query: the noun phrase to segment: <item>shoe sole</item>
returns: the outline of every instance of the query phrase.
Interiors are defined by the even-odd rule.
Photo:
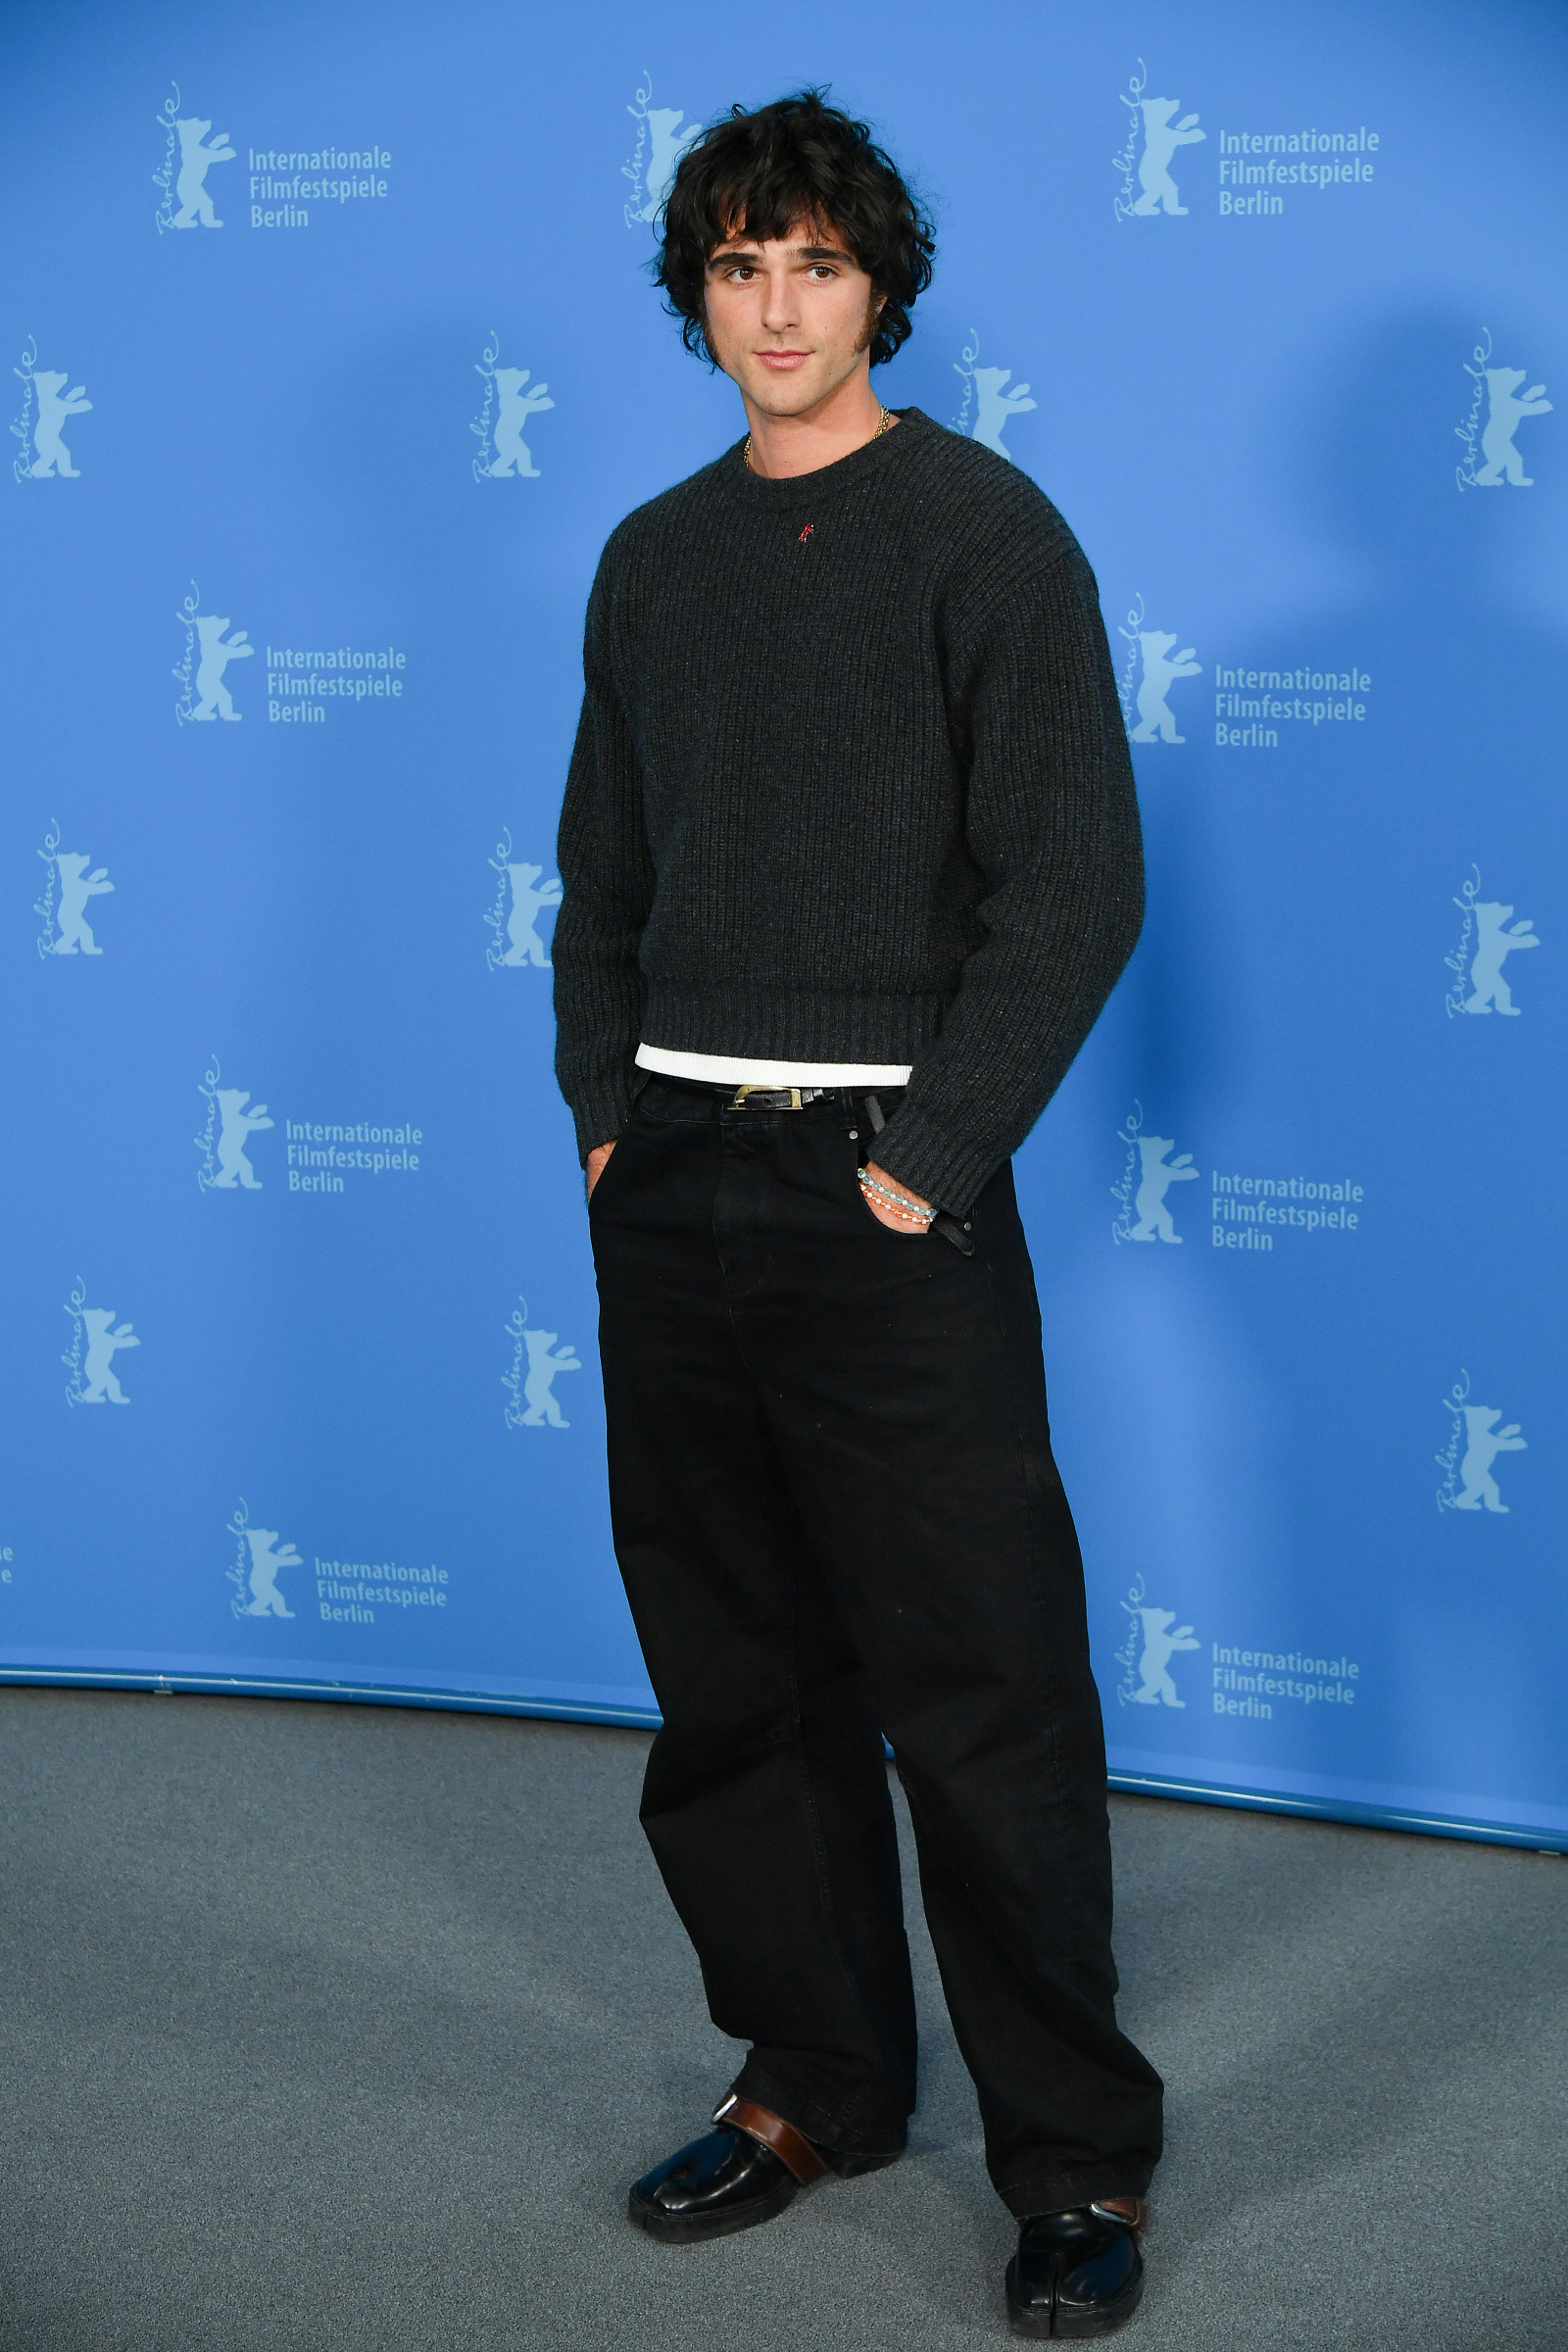
[[[1054,2306],[1049,2312],[1032,2309],[1019,2303],[1015,2294],[1015,2265],[1009,2261],[1005,2282],[1009,2325],[1014,2333],[1039,2339],[1087,2339],[1109,2335],[1119,2330],[1131,2319],[1141,2300],[1144,2284],[1142,2265],[1119,2292],[1095,2311],[1064,2312]]]
[[[666,2243],[694,2243],[739,2232],[775,2219],[794,2199],[802,2185],[789,2177],[766,2194],[722,2212],[707,2215],[671,2215],[631,2191],[626,2212],[632,2224],[656,2240]],[[883,2154],[831,2157],[830,2177],[853,2180],[898,2163],[902,2151]]]

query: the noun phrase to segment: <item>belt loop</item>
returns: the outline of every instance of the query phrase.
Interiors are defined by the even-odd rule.
[[[865,1097],[865,1108],[874,1135],[880,1134],[886,1125],[886,1120],[877,1098],[873,1093]]]

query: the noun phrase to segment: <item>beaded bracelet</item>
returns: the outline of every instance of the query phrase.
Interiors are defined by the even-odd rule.
[[[929,1225],[936,1212],[933,1208],[921,1208],[907,1197],[893,1191],[870,1176],[864,1167],[858,1170],[858,1179],[863,1192],[875,1195],[906,1222],[924,1227]]]

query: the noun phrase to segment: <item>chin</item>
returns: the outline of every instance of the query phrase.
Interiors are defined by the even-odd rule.
[[[771,416],[782,417],[803,414],[817,404],[822,395],[820,387],[805,381],[799,376],[782,377],[764,376],[751,394],[756,405]]]

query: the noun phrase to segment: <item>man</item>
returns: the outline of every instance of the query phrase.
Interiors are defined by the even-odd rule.
[[[736,381],[750,427],[743,444],[626,518],[607,546],[588,609],[585,704],[561,821],[557,1063],[588,1172],[617,1553],[661,1712],[641,1816],[724,2033],[753,2045],[710,2129],[635,2184],[630,2218],[662,2240],[701,2239],[768,2220],[808,2181],[895,2162],[915,2097],[915,2026],[883,1735],[909,1797],[928,1919],[955,2028],[980,2098],[991,2178],[1022,2227],[1005,2292],[1014,2326],[1032,2335],[1109,2333],[1139,2300],[1144,2195],[1159,2152],[1159,2078],[1115,2026],[1102,1728],[1088,1660],[1081,1560],[1048,1437],[1038,1311],[1008,1164],[1089,1031],[1139,932],[1143,871],[1130,767],[1092,574],[1058,514],[1004,458],[876,400],[869,369],[894,355],[930,274],[931,231],[866,130],[809,93],[716,122],[684,156],[666,205],[660,276],[686,338]]]

